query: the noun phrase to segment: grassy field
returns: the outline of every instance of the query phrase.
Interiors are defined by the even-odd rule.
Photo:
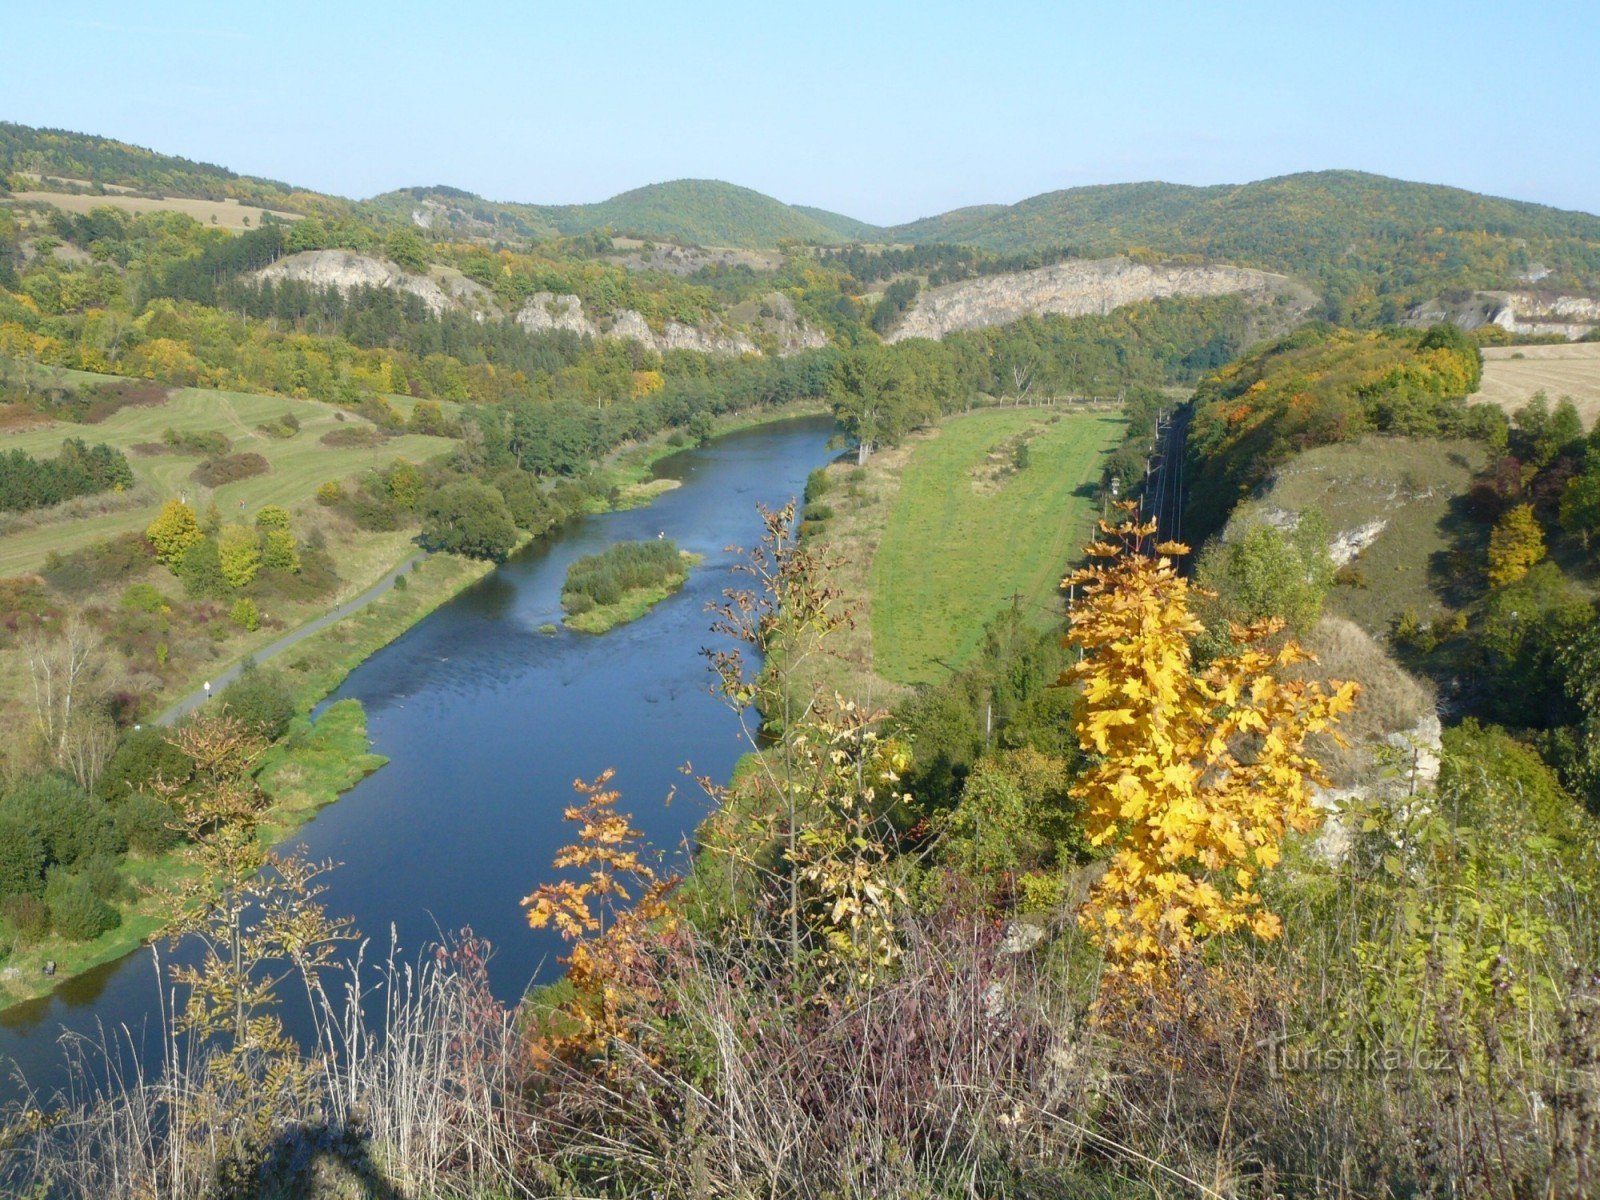
[[[1571,396],[1587,426],[1592,425],[1600,414],[1600,343],[1570,343],[1564,344],[1493,347],[1483,349],[1484,365],[1482,385],[1476,399],[1493,402],[1510,412],[1520,407],[1539,390],[1544,390],[1553,402],[1563,396]]]
[[[905,684],[932,682],[970,657],[980,641],[984,624],[1009,603],[1021,604],[1042,622],[1060,617],[1059,582],[1066,567],[1075,560],[1097,514],[1087,488],[1099,479],[1102,457],[1121,437],[1122,419],[1106,413],[1060,413],[1045,409],[979,411],[948,420],[933,438],[917,444],[906,461],[868,577],[874,667],[886,680]],[[1027,466],[1013,470],[1017,448],[1027,446]]]
[[[0,450],[20,449],[37,456],[54,455],[68,436],[109,443],[127,452],[138,482],[138,504],[108,512],[53,522],[47,512],[12,524],[36,526],[0,535],[0,577],[39,568],[49,550],[67,551],[126,530],[144,529],[166,499],[185,494],[197,508],[214,499],[225,516],[242,508],[249,513],[270,502],[292,508],[310,501],[317,486],[328,479],[340,479],[403,457],[419,462],[449,447],[450,439],[410,435],[392,438],[372,447],[328,447],[318,439],[329,430],[369,426],[364,419],[315,401],[197,389],[181,389],[159,406],[126,408],[95,426],[61,423],[0,436]],[[203,488],[188,478],[201,459],[195,455],[163,454],[148,456],[133,452],[132,446],[159,442],[168,427],[184,432],[223,432],[233,443],[234,451],[259,453],[272,465],[267,473],[212,489]],[[269,437],[256,427],[291,413],[301,422],[301,430],[288,440]]]
[[[232,230],[258,229],[267,210],[230,199],[221,201],[174,197],[155,199],[120,194],[90,195],[37,191],[14,192],[11,198],[17,202],[44,203],[72,213],[84,214],[98,207],[113,207],[135,214],[154,212],[180,212],[202,223]],[[274,212],[272,216],[285,221],[300,220],[299,214]]]
[[[1241,504],[1229,526],[1231,530],[1271,509],[1299,512],[1317,508],[1326,517],[1331,537],[1380,520],[1386,523],[1375,540],[1351,564],[1344,583],[1331,589],[1326,606],[1332,613],[1349,618],[1376,636],[1388,635],[1398,617],[1409,608],[1425,621],[1450,608],[1456,564],[1480,568],[1487,550],[1483,529],[1460,513],[1457,503],[1484,462],[1485,448],[1476,442],[1369,437],[1357,442],[1320,447],[1304,453],[1279,469],[1273,487],[1260,499]]]

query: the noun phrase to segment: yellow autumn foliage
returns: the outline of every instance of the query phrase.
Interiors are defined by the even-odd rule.
[[[1188,548],[1171,542],[1141,553],[1156,527],[1128,521],[1101,527],[1109,539],[1089,547],[1092,564],[1069,578],[1081,597],[1072,610],[1067,644],[1082,647],[1084,657],[1063,675],[1083,689],[1076,733],[1091,764],[1071,791],[1083,808],[1091,844],[1114,849],[1106,874],[1090,895],[1079,920],[1105,953],[1112,984],[1156,982],[1206,937],[1247,929],[1263,939],[1277,936],[1281,927],[1255,889],[1260,873],[1277,865],[1285,835],[1314,829],[1321,819],[1311,800],[1312,785],[1326,780],[1305,747],[1307,736],[1327,730],[1355,705],[1356,684],[1322,685],[1286,678],[1287,669],[1311,657],[1294,641],[1271,646],[1282,622],[1272,621],[1232,630],[1240,650],[1197,670],[1190,647],[1203,627],[1189,609],[1189,585],[1172,564]]]

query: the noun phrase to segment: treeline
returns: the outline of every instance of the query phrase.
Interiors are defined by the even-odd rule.
[[[135,478],[123,452],[106,444],[88,445],[80,438],[67,438],[60,453],[53,459],[36,459],[20,449],[0,454],[0,511],[21,511],[53,505],[77,497],[132,486]]]
[[[1478,387],[1482,367],[1476,345],[1453,325],[1438,325],[1426,331],[1391,329],[1363,333],[1315,323],[1251,353],[1202,380],[1196,394],[1187,450],[1191,468],[1186,526],[1198,538],[1219,529],[1236,503],[1292,454],[1315,446],[1351,440],[1369,432],[1403,435],[1489,437],[1505,429],[1505,415],[1493,405],[1463,403]]]
[[[1133,389],[1146,393],[1160,385],[1190,381],[1232,356],[1253,337],[1260,316],[1238,297],[1168,299],[1128,306],[1103,316],[1027,318],[1003,327],[955,333],[937,342],[915,338],[889,346],[867,343],[842,356],[832,391],[834,413],[850,436],[867,449],[896,443],[905,433],[947,413],[971,406],[984,397],[1002,402],[1033,403],[1065,396],[1125,399]]]
[[[1077,252],[1069,247],[1030,249],[1006,255],[974,247],[929,243],[910,247],[873,248],[860,246],[818,250],[818,260],[841,268],[861,283],[872,283],[907,274],[925,276],[930,287],[980,276],[1036,269],[1073,257]]]

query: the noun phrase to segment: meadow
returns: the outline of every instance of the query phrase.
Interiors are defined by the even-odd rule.
[[[0,577],[38,569],[50,551],[66,552],[125,531],[145,529],[165,500],[183,495],[198,508],[214,500],[225,515],[242,510],[252,513],[266,503],[292,508],[310,501],[318,485],[382,466],[400,456],[420,462],[450,447],[450,439],[419,435],[393,437],[370,446],[334,447],[321,443],[322,435],[339,428],[372,428],[365,419],[316,401],[190,388],[175,391],[163,405],[125,408],[97,425],[80,425],[62,422],[0,436],[0,450],[20,449],[36,456],[53,456],[67,437],[108,443],[126,452],[138,481],[130,505],[54,521],[48,510],[8,523],[0,537]],[[267,473],[208,489],[189,479],[202,457],[187,453],[141,453],[133,447],[159,445],[167,428],[183,433],[220,432],[232,441],[234,452],[261,454],[271,466]],[[291,414],[300,422],[300,430],[288,439],[270,436],[257,428]]]
[[[947,420],[934,437],[913,447],[889,506],[884,532],[869,572],[873,665],[889,681],[906,684],[936,681],[975,652],[987,621],[1009,604],[1022,605],[1041,626],[1062,617],[1059,583],[1067,567],[1077,559],[1099,513],[1091,493],[1100,476],[1103,457],[1121,438],[1122,418],[1104,413],[1066,413],[1041,408],[979,411]]]

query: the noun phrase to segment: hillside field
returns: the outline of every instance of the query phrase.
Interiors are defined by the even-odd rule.
[[[1484,369],[1478,399],[1495,403],[1511,413],[1520,407],[1538,391],[1544,390],[1552,402],[1564,396],[1572,397],[1586,426],[1591,426],[1600,415],[1600,343],[1566,343],[1562,344],[1491,347],[1483,349]]]
[[[178,212],[189,216],[203,224],[213,224],[221,228],[239,230],[259,227],[268,210],[229,199],[219,201],[206,199],[176,197],[152,198],[118,194],[100,195],[64,193],[41,191],[13,192],[11,199],[20,203],[44,203],[74,214],[85,214],[98,207],[113,207],[135,215],[152,212]],[[284,221],[299,220],[298,214],[273,211],[272,217]]]
[[[164,501],[184,493],[199,507],[213,498],[225,515],[241,508],[251,513],[269,502],[291,508],[310,502],[319,483],[344,478],[403,457],[420,462],[448,448],[450,439],[417,435],[393,437],[371,447],[331,447],[320,443],[321,435],[335,429],[370,427],[364,419],[315,401],[189,388],[176,391],[163,405],[125,408],[97,425],[60,422],[0,436],[0,451],[20,449],[36,456],[54,456],[66,438],[79,437],[91,444],[105,442],[125,451],[138,483],[133,507],[53,521],[48,514],[29,514],[6,523],[23,527],[0,536],[0,577],[37,569],[51,550],[68,551],[121,532],[146,528]],[[189,478],[201,459],[193,454],[141,454],[132,449],[139,444],[159,444],[168,427],[183,432],[221,432],[232,441],[234,453],[260,453],[272,466],[267,473],[208,490]],[[291,412],[301,423],[300,431],[288,439],[271,438],[256,428]]]
[[[984,624],[1015,599],[1042,623],[1060,618],[1059,584],[1067,566],[1077,559],[1099,513],[1087,493],[1100,476],[1102,457],[1121,438],[1122,418],[1105,413],[1069,413],[1042,408],[978,411],[949,420],[933,438],[915,445],[889,508],[883,538],[870,568],[871,626],[874,668],[888,680],[910,684],[935,681],[970,657],[980,642]],[[1027,445],[1027,466],[1013,470],[1018,445]]]

